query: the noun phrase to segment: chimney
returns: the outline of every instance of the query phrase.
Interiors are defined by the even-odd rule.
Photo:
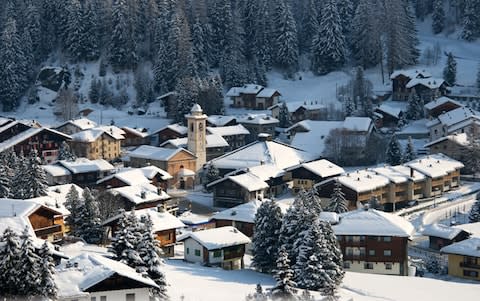
[[[411,166],[410,168],[410,177],[413,178],[414,176],[414,170]]]
[[[159,204],[158,206],[157,204],[157,212],[161,213],[165,212],[165,209],[163,204]]]
[[[141,191],[141,194],[140,195],[142,199],[146,199],[146,192],[145,191]]]
[[[271,135],[267,133],[261,133],[259,134],[258,135],[258,141],[263,141],[261,142],[267,141],[271,141]]]

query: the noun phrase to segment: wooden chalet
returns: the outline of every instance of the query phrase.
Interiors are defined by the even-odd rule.
[[[245,245],[251,242],[249,238],[232,226],[226,226],[218,228],[205,230],[194,232],[189,232],[179,237],[179,241],[183,241],[184,245],[184,260],[190,262],[203,264],[207,266],[220,266],[225,269],[229,270],[240,269],[244,267],[243,257],[245,253]]]
[[[458,108],[463,107],[463,105],[457,101],[444,96],[429,102],[424,105],[425,111],[427,117],[436,118],[440,115]]]
[[[417,78],[421,79],[430,78],[432,75],[424,70],[399,70],[392,73],[390,77],[392,81],[392,99],[398,101],[407,101],[411,91],[407,88],[407,84],[413,79],[417,79]]]
[[[187,127],[184,126],[179,124],[171,124],[153,132],[150,136],[150,144],[154,146],[159,146],[166,141],[171,139],[182,138],[187,137],[188,131]]]
[[[102,178],[108,175],[114,170],[114,166],[109,163],[103,159],[91,160],[84,158],[79,158],[72,162],[63,160],[62,161],[58,161],[56,165],[65,169],[71,174],[71,179],[72,183],[76,184],[81,187],[85,187],[87,186],[91,187],[95,186],[97,181]]]
[[[424,148],[428,149],[429,154],[436,154],[441,153],[449,157],[462,162],[466,162],[466,156],[469,143],[469,136],[465,133],[461,133],[459,134],[455,134],[440,138],[434,141],[428,143],[424,145]]]
[[[241,87],[232,87],[226,94],[232,101],[232,107],[241,107],[253,109],[263,110],[275,104],[278,100],[280,93],[273,89],[264,88],[263,86],[255,84],[247,84]]]
[[[348,271],[379,274],[408,276],[408,242],[414,231],[414,227],[405,219],[396,215],[372,209],[359,209],[342,214],[338,224],[332,226],[337,238],[343,255],[344,269]]]
[[[250,134],[245,137],[247,144],[255,141],[261,137],[275,137],[275,130],[279,124],[279,120],[270,116],[263,114],[250,114],[246,116],[238,119],[237,118],[237,122],[242,125],[248,130]],[[265,134],[268,136],[260,136]]]
[[[154,207],[161,206],[167,209],[171,205],[166,203],[172,198],[168,194],[159,187],[157,187],[151,184],[136,184],[132,185],[106,189],[112,194],[118,196],[120,200],[121,208],[126,210],[130,210],[133,208],[139,209],[150,208]]]
[[[2,124],[0,128],[0,142],[1,142],[5,141],[21,133],[30,129],[32,127],[19,121],[15,121],[10,119],[2,118]]]
[[[480,281],[480,238],[476,237],[474,237],[458,242],[457,242],[442,248],[440,253],[448,255],[448,274],[451,276]]]
[[[148,133],[146,129],[136,129],[128,127],[122,127],[121,129],[126,133],[123,135],[126,139],[121,140],[121,147],[134,146],[146,145],[150,144],[150,138]]]
[[[301,163],[286,169],[288,174],[288,178],[291,178],[293,182],[292,191],[297,194],[301,189],[309,190],[316,184],[322,182],[330,178],[338,176],[343,173],[344,173],[344,169],[327,160],[323,159],[321,160],[313,161],[306,163]]]
[[[470,237],[470,233],[459,228],[455,228],[447,226],[440,224],[431,224],[424,227],[422,234],[429,237],[429,247],[435,250],[439,250],[446,246],[450,245],[457,242],[462,241]]]
[[[85,118],[81,118],[73,120],[69,120],[58,126],[55,129],[63,133],[70,135],[75,134],[79,132],[93,128],[97,126],[97,124],[93,121],[89,119]]]
[[[302,102],[290,102],[286,103],[287,108],[288,112],[291,122],[295,123],[304,120],[327,120],[327,107],[323,104],[316,101],[306,101]],[[280,119],[280,112],[284,103],[278,103],[268,108],[271,112],[273,118]]]
[[[246,138],[250,133],[243,125],[239,124],[240,125],[227,126],[207,127],[207,131],[211,134],[220,136],[225,139],[228,144],[228,147],[226,147],[225,152],[229,152],[244,146],[246,143]],[[207,159],[208,162],[211,159]],[[208,157],[208,152],[207,156]]]
[[[148,166],[140,168],[127,168],[120,170],[115,173],[105,177],[97,181],[97,186],[104,188],[114,188],[128,186],[138,184],[151,184],[162,189],[166,191],[168,187],[168,180],[172,179],[173,177],[165,171],[155,166]]]

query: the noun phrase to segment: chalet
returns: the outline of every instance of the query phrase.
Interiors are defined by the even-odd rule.
[[[142,128],[137,129],[128,127],[122,127],[121,129],[123,130],[125,134],[123,135],[125,139],[121,140],[121,145],[122,147],[133,146],[137,146],[150,144],[150,138],[148,133],[146,129]]]
[[[31,126],[26,124],[19,121],[15,121],[10,119],[2,118],[2,123],[3,123],[0,127],[0,142],[6,141],[7,140],[15,136],[32,128]]]
[[[167,118],[174,119],[176,114],[177,106],[177,98],[176,100],[177,93],[173,91],[172,91],[157,97],[157,100],[159,100],[161,104],[165,109],[165,111],[167,114]]]
[[[470,237],[470,233],[459,228],[455,228],[447,226],[440,224],[431,224],[424,227],[422,234],[429,237],[429,247],[435,250],[439,250],[446,246],[450,245],[457,242],[462,241]]]
[[[232,171],[239,169],[249,168],[261,165],[266,165],[273,164],[277,169],[282,170],[300,163],[313,160],[314,156],[306,152],[286,144],[277,141],[273,141],[260,137],[261,139],[210,161],[209,163],[219,169],[222,176]]]
[[[207,119],[207,125],[210,127],[220,127],[233,126],[237,124],[235,116],[221,115],[209,115]]]
[[[476,237],[480,237],[480,222],[477,222],[473,223],[461,224],[453,226],[453,228],[457,228],[467,232],[471,234],[471,236]]]
[[[277,103],[281,94],[277,90],[268,88],[264,88],[263,86],[254,84],[248,84],[242,87],[232,87],[226,94],[233,102],[232,107],[241,107],[253,109],[263,110]]]
[[[186,226],[175,216],[163,210],[163,207],[158,207],[156,208],[151,208],[136,210],[134,210],[134,213],[139,219],[143,216],[149,216],[152,222],[152,231],[158,241],[163,251],[163,255],[167,257],[174,257],[174,246],[177,242],[176,237],[176,230]],[[123,214],[119,214],[104,221],[101,225],[107,227],[108,237],[113,237],[118,229],[118,224]]]
[[[427,117],[436,118],[440,115],[453,110],[454,110],[464,106],[463,105],[457,101],[454,100],[444,96],[429,102],[424,105],[425,111]]]
[[[304,120],[327,120],[327,106],[317,101],[306,101],[302,102],[285,102],[291,122],[295,123]],[[272,117],[279,119],[283,103],[278,103],[268,108],[271,112]]]
[[[89,186],[94,186],[99,179],[103,178],[108,175],[114,170],[114,166],[109,163],[103,159],[91,160],[84,158],[79,158],[72,162],[63,160],[57,162],[56,166],[62,167],[70,172],[72,178],[72,182],[82,187]]]
[[[374,109],[374,115],[377,116],[376,121],[376,128],[387,127],[397,127],[400,120],[404,114],[403,110],[400,108],[388,103],[383,103],[378,107]]]
[[[150,136],[150,144],[154,146],[158,146],[166,141],[171,139],[182,138],[187,137],[188,130],[185,126],[177,124],[171,124],[153,132]]]
[[[222,136],[214,134],[206,135],[206,157],[207,161],[211,160],[224,154],[229,147],[228,143]],[[159,147],[174,148],[172,149],[181,148],[187,149],[188,145],[188,137],[178,138],[168,140],[162,143]]]
[[[392,214],[366,208],[348,212],[341,215],[339,223],[332,226],[333,230],[336,235],[340,245],[343,256],[344,268],[347,271],[391,275],[399,275],[404,276],[408,275],[408,241],[414,231],[414,227],[406,220],[402,217]]]
[[[26,155],[30,153],[32,149],[37,150],[39,156],[43,162],[48,163],[56,161],[60,145],[65,141],[71,140],[71,137],[55,130],[41,127],[42,128],[29,128],[10,138],[1,142],[0,145],[0,153],[12,148],[18,156],[22,153]]]
[[[211,220],[211,215],[197,214],[190,211],[185,211],[187,212],[184,212],[180,215],[178,217],[185,225],[186,226],[185,230],[194,232],[196,231],[200,231],[208,229],[212,229],[216,227],[215,221]]]
[[[400,70],[392,73],[390,77],[392,81],[392,99],[398,101],[407,101],[411,94],[414,93],[426,102],[428,102],[446,94],[447,90],[447,85],[443,79],[436,78],[432,78],[430,73],[429,73],[424,70]]]
[[[175,149],[150,146],[144,145],[128,153],[129,161],[130,166],[135,167],[155,166],[165,171],[174,178],[169,180],[169,187],[188,188],[193,188],[195,181],[196,156],[192,153],[182,148],[177,148]]]
[[[293,180],[293,184],[292,189],[294,193],[298,193],[302,188],[308,190],[312,188],[314,184],[319,183],[333,177],[339,176],[340,174],[344,173],[344,169],[327,160],[323,159],[321,160],[313,161],[306,163],[301,163],[297,165],[287,168],[286,171],[290,174],[289,177]]]
[[[112,188],[106,189],[114,195],[118,195],[120,197],[121,207],[126,210],[130,210],[133,208],[139,209],[156,207],[160,205],[165,208],[168,208],[167,200],[168,202],[171,198],[167,193],[160,188],[155,186],[151,184],[136,184],[132,185]]]
[[[237,122],[245,127],[249,131],[249,135],[246,136],[246,143],[250,143],[258,139],[258,134],[265,133],[273,137],[275,136],[275,129],[279,124],[279,120],[265,114],[249,114],[249,115],[238,118]]]
[[[58,126],[55,129],[59,131],[68,135],[72,135],[85,130],[91,129],[98,126],[95,122],[90,120],[86,118],[80,118],[73,120],[69,120]]]
[[[125,168],[118,171],[97,181],[97,186],[105,188],[114,188],[134,185],[139,184],[152,184],[165,190],[168,188],[168,180],[172,179],[173,177],[165,171],[155,166],[147,166],[140,168]]]
[[[207,131],[211,134],[218,135],[224,138],[228,144],[228,146],[225,150],[225,152],[229,152],[241,147],[243,147],[246,143],[246,139],[250,133],[243,125],[239,124],[240,125],[227,126],[207,127]],[[207,140],[207,147],[208,145],[208,138]],[[208,161],[211,159],[207,159]]]
[[[473,237],[468,239],[446,246],[441,249],[441,253],[448,254],[448,274],[452,276],[474,280],[480,280],[480,237]]]
[[[434,141],[442,137],[454,134],[466,133],[467,135],[476,139],[480,137],[480,131],[477,129],[480,125],[480,115],[475,111],[467,107],[461,107],[451,111],[441,114],[436,118],[426,123],[430,133],[430,141]]]
[[[178,240],[184,242],[184,256],[185,261],[196,263],[200,263],[209,266],[220,266],[226,270],[240,269],[244,267],[243,257],[245,253],[245,245],[251,242],[249,238],[235,228],[230,226],[187,233]]]
[[[71,148],[73,153],[78,157],[84,157],[93,160],[99,159],[112,160],[120,157],[121,147],[121,141],[125,139],[124,136],[125,132],[117,127],[112,126],[98,127],[79,132],[72,135]]]
[[[72,176],[71,172],[67,169],[61,166],[54,164],[51,164],[47,165],[43,165],[41,166],[45,172],[46,176],[47,184],[51,186],[56,185],[60,185],[65,184],[72,183]]]
[[[429,154],[435,154],[442,153],[449,157],[462,162],[466,160],[465,156],[467,152],[466,151],[470,142],[466,133],[462,133],[458,134],[454,134],[442,137],[434,141],[428,143],[423,146],[429,150]]]
[[[88,254],[84,253],[70,259],[57,268],[55,281],[58,288],[57,299],[64,301],[79,300],[77,301],[108,300],[147,301],[152,300],[152,290],[159,288],[153,280],[137,272],[132,268],[120,262],[95,254],[90,253]]]

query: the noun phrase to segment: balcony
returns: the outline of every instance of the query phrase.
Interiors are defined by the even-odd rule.
[[[53,235],[58,233],[62,233],[62,226],[60,225],[53,225],[48,227],[40,228],[35,230],[35,235],[40,238],[47,236]]]
[[[460,265],[460,267],[467,268],[479,269],[480,271],[480,264],[471,263],[467,262],[461,262]]]

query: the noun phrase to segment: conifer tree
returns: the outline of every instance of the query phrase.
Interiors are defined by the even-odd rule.
[[[412,91],[409,96],[408,99],[407,109],[406,114],[406,118],[412,120],[416,120],[420,119],[424,117],[424,104],[422,100],[419,96],[419,95]]]
[[[344,213],[348,211],[348,202],[345,198],[345,194],[342,192],[340,183],[336,181],[335,184],[331,198],[328,206],[325,211],[340,213]]]
[[[26,183],[29,185],[26,191],[25,198],[33,198],[47,195],[47,189],[48,185],[45,172],[40,163],[40,158],[38,157],[36,149],[33,149],[30,154],[30,156],[28,159],[28,173],[24,175],[26,179]]]
[[[434,0],[433,4],[432,23],[432,29],[434,34],[437,34],[442,32],[444,28],[445,24],[445,13],[443,7],[443,0]]]
[[[466,1],[464,14],[463,21],[463,30],[461,34],[461,38],[467,41],[472,41],[476,39],[480,34],[479,23],[480,25],[480,17],[478,13],[478,8],[480,4],[480,0],[473,0],[469,1]]]
[[[192,34],[193,58],[197,67],[197,72],[200,77],[204,77],[208,72],[209,67],[208,60],[208,52],[207,54],[208,49],[206,32],[205,27],[200,21],[198,17],[197,17],[193,25]]]
[[[480,200],[476,200],[472,206],[470,211],[469,214],[469,222],[472,223],[480,222]]]
[[[134,26],[131,26],[132,19],[129,19],[130,17],[127,4],[125,0],[114,0],[112,4],[112,18],[113,30],[111,35],[109,55],[110,53],[110,62],[116,71],[127,68],[131,68],[135,66],[138,58],[137,55],[136,39],[132,31]]]
[[[23,156],[22,152],[16,160],[14,167],[13,166],[14,174],[12,180],[12,196],[16,199],[24,199],[28,198],[31,194],[29,178],[30,173],[29,166],[29,160]]]
[[[341,22],[337,7],[337,0],[327,0],[322,7],[318,32],[316,33],[312,43],[312,71],[317,74],[325,74],[335,70],[342,66],[345,62],[345,54],[346,50],[345,43],[345,38],[343,34]]]
[[[476,84],[477,92],[478,93],[480,93],[480,63],[477,68]]]
[[[210,183],[219,179],[220,179],[220,172],[218,168],[215,165],[211,164],[207,166],[207,173],[206,175],[207,179],[207,183]]]
[[[282,246],[279,251],[276,262],[276,267],[274,271],[274,277],[276,281],[276,285],[271,289],[271,293],[274,300],[287,300],[292,301],[296,300],[296,290],[295,288],[296,284],[293,280],[294,274],[292,269],[291,269],[289,257],[288,253],[284,246]]]
[[[280,104],[279,118],[278,116],[279,122],[279,126],[283,128],[286,128],[290,126],[291,125],[291,121],[290,114],[287,107],[286,102],[282,102],[281,106]]]
[[[252,252],[253,256],[252,262],[256,269],[262,272],[270,272],[275,268],[276,264],[275,259],[278,253],[279,247],[278,234],[279,236],[283,216],[278,204],[274,201],[268,200],[264,200],[256,211],[255,218],[252,242],[253,246]]]
[[[91,243],[96,243],[100,242],[101,238],[101,231],[100,222],[101,222],[99,209],[97,200],[93,196],[88,187],[83,190],[82,198],[83,196],[84,201],[80,208],[78,218],[79,222],[78,226],[77,231],[78,236],[82,237],[86,242]]]
[[[311,48],[312,38],[318,31],[319,27],[319,11],[318,11],[321,7],[316,0],[307,0],[306,5],[307,9],[304,13],[303,19],[301,23],[301,27],[298,34],[299,38],[299,48],[301,53],[310,53]]]
[[[23,275],[19,274],[18,267],[18,263],[20,259],[20,248],[21,244],[20,240],[18,236],[11,228],[7,228],[4,232],[2,236],[0,241],[3,245],[0,249],[0,292],[6,296],[15,296],[19,294],[19,284]]]
[[[19,295],[24,296],[31,297],[40,294],[40,276],[39,272],[40,264],[40,257],[36,253],[35,248],[29,232],[27,226],[20,237],[21,243],[19,255],[20,261],[19,259],[17,270],[18,274],[22,276],[22,281],[16,285],[18,285]]]
[[[102,84],[100,80],[95,80],[97,79],[93,78],[90,85],[90,88],[88,96],[90,100],[91,103],[98,103],[100,98],[100,93]]]
[[[0,168],[0,198],[9,198],[11,194],[10,192],[11,190],[11,180],[9,175],[8,166],[6,166],[5,162],[2,157]]]
[[[74,162],[76,159],[76,157],[72,152],[70,148],[70,147],[66,141],[63,141],[60,146],[58,155],[57,160],[65,160],[70,162]]]
[[[69,226],[70,232],[71,235],[76,236],[78,235],[78,229],[80,225],[80,210],[82,206],[78,192],[74,185],[71,186],[66,196],[65,207],[71,212],[65,219],[65,220]]]
[[[413,160],[416,158],[416,154],[412,139],[409,135],[408,141],[403,155],[403,163],[405,163]]]
[[[66,35],[65,45],[68,47],[68,51],[70,55],[74,60],[78,61],[85,58],[84,48],[86,28],[84,23],[82,19],[83,15],[82,7],[79,0],[68,0],[66,6],[68,14],[67,34]]]
[[[443,77],[447,84],[452,86],[455,85],[456,81],[457,68],[457,63],[451,51],[448,54],[446,65],[443,71]]]
[[[121,211],[121,215],[117,231],[112,239],[111,243],[108,248],[109,252],[113,253],[115,260],[120,261],[135,269],[145,266],[143,261],[138,252],[138,247],[141,237],[139,222],[135,214],[134,208],[130,213],[126,215],[125,211]]]
[[[393,135],[391,138],[387,148],[386,155],[386,163],[390,164],[390,165],[394,166],[398,165],[402,163],[402,154],[401,150],[400,145],[396,136],[397,135]]]
[[[298,41],[296,23],[294,19],[289,6],[285,0],[279,0],[275,2],[273,19],[275,20],[275,31],[273,37],[275,53],[275,62],[278,67],[283,69],[288,77],[291,77],[297,68],[298,60]]]
[[[55,280],[53,276],[55,273],[55,267],[54,262],[51,251],[46,241],[45,241],[41,249],[37,252],[40,258],[39,269],[39,286],[40,288],[39,295],[53,299],[55,299],[57,295],[57,291],[58,289],[56,285]]]

